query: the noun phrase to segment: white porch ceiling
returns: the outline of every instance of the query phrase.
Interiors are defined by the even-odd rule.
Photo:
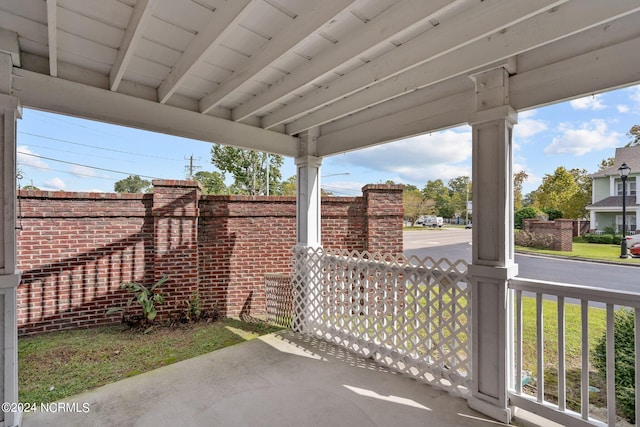
[[[633,0],[232,0],[0,0],[0,52],[12,53],[13,71],[12,90],[24,106],[193,138],[294,156],[298,155],[298,133],[319,127],[318,155],[325,156],[466,123],[475,109],[475,89],[469,75],[502,65],[510,71],[510,104],[517,109],[524,109],[640,82],[640,2]]]

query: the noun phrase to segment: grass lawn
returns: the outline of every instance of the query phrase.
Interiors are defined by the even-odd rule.
[[[565,303],[565,358],[567,377],[567,405],[570,409],[580,412],[581,350],[581,305]],[[557,403],[558,369],[558,341],[557,301],[544,299],[543,304],[543,320],[545,383],[545,397],[547,401]],[[536,300],[532,297],[523,297],[523,368],[532,373],[535,378],[537,369],[536,332]],[[589,349],[594,349],[597,339],[603,335],[606,329],[606,312],[603,308],[589,307],[588,315]],[[606,385],[605,380],[596,369],[590,369],[590,385],[600,389],[600,393],[592,393],[590,401],[597,406],[602,407],[606,406]]]
[[[620,262],[628,264],[640,264],[640,258],[634,258],[620,259],[620,245],[602,244],[587,243],[576,237],[573,243],[572,252],[564,252],[545,249],[541,249],[518,246],[515,248],[520,252],[534,253],[568,257],[581,258],[595,260],[614,262]]]
[[[216,322],[187,324],[171,327],[157,327],[146,334],[120,326],[116,326],[85,330],[56,332],[38,336],[20,338],[18,351],[19,367],[19,401],[32,403],[51,402],[138,374],[248,340],[281,329],[261,323],[246,323],[231,319],[224,319]]]

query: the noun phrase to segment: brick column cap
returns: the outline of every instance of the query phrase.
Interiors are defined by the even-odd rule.
[[[197,188],[202,189],[202,185],[200,182],[193,180],[170,180],[158,179],[156,180],[152,180],[152,185],[155,187],[176,187]]]

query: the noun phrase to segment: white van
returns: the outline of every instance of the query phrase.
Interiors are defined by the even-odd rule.
[[[422,222],[422,226],[434,228],[436,227],[441,228],[443,225],[443,217],[429,216],[425,216]]]

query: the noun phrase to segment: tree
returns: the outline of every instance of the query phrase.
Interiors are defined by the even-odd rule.
[[[224,182],[224,175],[216,171],[212,172],[200,171],[194,174],[194,179],[201,183],[203,187],[203,194],[224,194],[227,192],[227,188]]]
[[[555,209],[561,211],[566,218],[584,218],[586,211],[586,206],[589,202],[591,193],[590,188],[590,179],[584,170],[573,169],[570,171],[563,167],[558,167],[552,175],[546,174],[541,185],[536,191],[535,200],[535,206],[541,210],[548,209]]]
[[[450,214],[446,216],[452,217],[457,212],[466,217],[467,204],[465,203],[469,200],[472,200],[472,185],[468,176],[459,176],[459,177],[451,179],[448,184],[450,199],[449,208],[448,210]]]
[[[421,192],[414,186],[406,186],[403,190],[403,197],[404,215],[405,219],[413,224],[420,216],[433,213],[435,203],[431,200],[425,200]]]
[[[293,196],[297,195],[297,176],[293,175],[283,182],[281,186],[281,194],[285,196]]]
[[[628,137],[632,139],[626,146],[627,147],[640,145],[640,125],[633,125],[627,134]]]
[[[615,162],[615,158],[614,157],[610,157],[606,159],[604,159],[602,160],[599,166],[599,170],[602,170],[607,168],[613,166]]]
[[[528,178],[528,174],[524,171],[520,171],[514,175],[514,210],[517,211],[523,207],[523,196],[522,192],[523,184]]]
[[[442,180],[438,179],[436,180],[429,180],[422,191],[423,195],[426,200],[430,200],[434,202],[436,216],[449,217],[453,216],[453,212],[451,208],[451,198],[449,194],[449,189],[444,184]]]
[[[147,180],[143,179],[138,175],[131,175],[126,178],[116,182],[114,185],[114,190],[118,193],[140,193],[144,192],[151,186],[151,182]]]
[[[269,193],[273,194],[278,192],[278,184],[281,178],[281,174],[280,169],[283,163],[282,156],[249,150],[236,148],[219,144],[213,144],[211,151],[211,163],[224,173],[228,172],[233,176],[234,182],[230,187],[231,193],[253,195],[266,194],[267,186],[267,169],[269,179]]]

